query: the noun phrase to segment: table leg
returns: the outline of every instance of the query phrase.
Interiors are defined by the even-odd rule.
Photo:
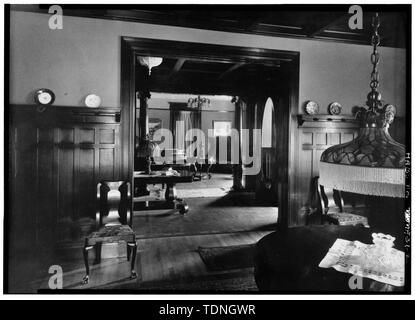
[[[206,174],[207,172],[208,179],[211,179],[211,175],[210,170],[213,164],[211,163],[209,164],[208,165],[207,170]]]
[[[189,207],[186,202],[182,199],[176,199],[176,207],[179,211],[183,215],[189,211]]]
[[[173,203],[175,208],[178,209],[181,214],[184,214],[188,212],[189,208],[186,202],[182,199],[177,198],[177,193],[176,184],[172,183],[168,183],[166,189],[165,198],[167,202],[171,202]]]
[[[135,190],[135,194],[138,196],[145,196],[150,194],[150,192],[148,188],[146,183],[137,183]]]
[[[165,199],[168,201],[173,201],[177,199],[177,192],[176,185],[173,183],[167,183],[165,195]]]
[[[90,246],[86,244],[85,245],[83,249],[83,255],[86,272],[86,275],[83,277],[82,284],[87,284],[89,281],[89,270],[88,255],[88,251],[94,247],[95,246]]]
[[[131,248],[128,242],[127,243],[127,261],[130,261],[131,255]]]
[[[135,241],[134,242],[130,242],[126,245],[131,246],[132,253],[131,262],[131,274],[130,278],[133,279],[137,278],[137,275],[135,271],[135,262],[137,251],[137,245]]]

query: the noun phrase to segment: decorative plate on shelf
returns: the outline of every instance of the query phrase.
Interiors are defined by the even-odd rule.
[[[34,96],[36,104],[40,105],[45,106],[51,105],[54,101],[55,99],[55,95],[51,90],[43,88],[36,91]]]
[[[339,115],[341,113],[342,109],[342,107],[340,103],[336,102],[333,102],[329,105],[328,110],[329,114],[332,115]]]
[[[93,108],[97,108],[99,107],[101,103],[101,99],[98,95],[94,94],[89,94],[85,99],[85,105],[88,107]]]
[[[308,101],[305,105],[305,110],[306,114],[311,115],[313,115],[318,114],[319,110],[319,106],[317,102],[313,101]]]

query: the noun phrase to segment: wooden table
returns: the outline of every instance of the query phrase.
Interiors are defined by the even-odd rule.
[[[167,168],[171,168],[179,172],[184,175],[192,175],[194,181],[196,179],[201,180],[205,178],[211,179],[211,175],[210,170],[213,164],[213,163],[206,161],[201,162],[203,161],[199,159],[193,163],[187,162],[181,164],[177,163],[167,164],[152,164],[151,168],[156,171],[163,170]],[[203,166],[205,162],[206,170],[205,174],[203,171]]]
[[[323,292],[344,293],[356,293],[379,291],[392,291],[403,292],[405,287],[397,287],[381,283],[367,278],[363,278],[363,289],[351,290],[349,284],[350,274],[339,272],[332,268],[321,268],[317,266],[337,239],[356,240],[368,244],[372,243],[372,230],[367,228],[355,226],[331,226],[296,227],[274,232],[264,237],[257,243],[255,259],[255,279],[259,290],[280,293],[319,293]],[[402,246],[395,244],[396,249],[402,250]]]
[[[154,201],[146,199],[146,197],[139,197],[141,196],[134,197],[134,210],[146,210],[169,209],[177,209],[180,213],[184,214],[188,212],[189,208],[186,201],[177,197],[176,183],[189,183],[193,181],[193,175],[169,176],[158,174],[144,174],[136,172],[134,174],[134,185],[145,186],[149,184],[166,184],[165,201]]]

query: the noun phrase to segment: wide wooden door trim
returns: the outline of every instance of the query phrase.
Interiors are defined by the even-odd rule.
[[[286,167],[282,170],[284,177],[282,190],[283,194],[280,206],[281,215],[279,220],[283,226],[287,226],[295,213],[290,211],[292,198],[289,192],[293,190],[291,185],[295,177],[295,170],[293,166],[295,154],[294,136],[298,135],[296,125],[291,122],[292,116],[298,114],[299,66],[299,52],[248,47],[231,46],[188,42],[128,37],[121,37],[121,82],[120,86],[121,94],[121,107],[122,173],[122,179],[131,179],[133,170],[134,140],[135,74],[137,55],[144,55],[170,57],[212,61],[219,61],[235,63],[252,62],[270,64],[276,64],[282,61],[290,63],[289,82],[281,85],[287,86],[287,96],[283,98],[288,108],[282,109],[283,117],[279,119],[284,122],[284,129],[286,130],[281,138],[282,150],[286,150],[286,158],[282,160]]]

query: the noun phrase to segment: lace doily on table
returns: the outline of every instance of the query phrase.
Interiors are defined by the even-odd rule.
[[[396,286],[404,286],[404,262],[405,264],[404,252],[398,250],[391,247],[383,246],[376,244],[369,245],[356,241],[350,241],[338,238],[318,266],[322,268],[333,268],[338,271],[372,279],[384,283]]]

